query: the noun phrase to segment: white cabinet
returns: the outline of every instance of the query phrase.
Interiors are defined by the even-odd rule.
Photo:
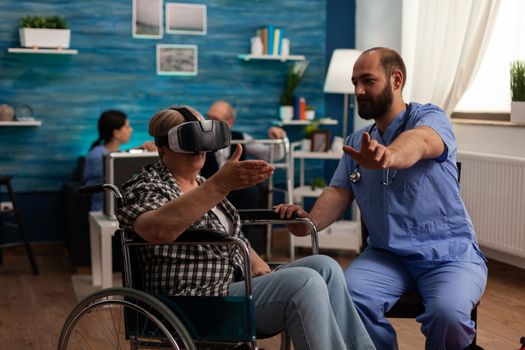
[[[312,159],[337,161],[342,157],[343,152],[312,152],[300,150],[301,142],[295,142],[291,144],[290,161],[290,173],[294,174],[294,166],[299,162],[299,184],[293,183],[291,197],[294,203],[303,204],[304,198],[309,197],[317,198],[322,193],[321,189],[312,190],[308,184],[305,184],[305,160]],[[320,249],[353,250],[357,252],[361,246],[361,233],[360,222],[348,220],[340,220],[335,222],[327,228],[319,232]],[[310,237],[298,237],[291,235],[290,242],[290,254],[293,259],[295,247],[311,247]]]

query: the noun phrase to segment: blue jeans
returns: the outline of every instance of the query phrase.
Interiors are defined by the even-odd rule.
[[[363,252],[350,266],[345,272],[349,291],[360,315],[376,347],[383,350],[397,349],[396,333],[384,315],[405,292],[417,289],[422,297],[426,311],[415,319],[422,324],[421,331],[426,337],[426,349],[464,350],[472,341],[475,333],[474,323],[471,319],[471,312],[483,294],[487,279],[487,266],[481,259],[479,263],[460,261],[435,262],[426,265],[416,261],[404,261],[394,254],[384,251],[369,249]]]
[[[274,272],[253,279],[253,287],[256,327],[257,333],[264,334],[275,334],[287,328],[296,350],[310,349],[315,350],[371,349],[375,348],[362,323],[348,292],[343,272],[338,263],[329,257],[321,255],[312,255],[281,266]],[[244,282],[237,282],[230,285],[229,289],[230,295],[244,295]]]

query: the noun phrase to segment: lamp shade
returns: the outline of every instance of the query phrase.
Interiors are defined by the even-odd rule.
[[[326,93],[330,93],[353,94],[355,90],[351,80],[354,63],[360,55],[361,51],[353,49],[335,49],[332,54],[327,73],[323,90]]]

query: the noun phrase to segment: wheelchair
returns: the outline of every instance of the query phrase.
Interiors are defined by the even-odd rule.
[[[121,243],[123,259],[123,287],[104,289],[89,296],[79,303],[67,318],[61,332],[58,346],[58,350],[95,349],[184,349],[190,350],[203,349],[257,349],[256,339],[274,336],[275,334],[256,335],[255,326],[251,278],[244,278],[245,296],[227,296],[221,297],[152,295],[141,290],[143,282],[138,272],[136,250],[148,244],[133,232],[119,228],[116,233]],[[251,276],[251,269],[248,246],[239,238],[227,236],[224,232],[206,229],[186,231],[169,245],[228,245],[236,247],[242,252],[245,276]],[[303,222],[311,227],[312,253],[318,255],[319,245],[316,226],[308,219],[303,218],[281,219],[270,210],[247,210],[239,212],[243,225],[259,225],[295,223]],[[117,206],[123,206],[123,199],[117,187],[109,184],[82,187],[79,191],[85,194],[107,191],[113,192]],[[287,349],[291,346],[289,339],[283,332],[281,349]]]

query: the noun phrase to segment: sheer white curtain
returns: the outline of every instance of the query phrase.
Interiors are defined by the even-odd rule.
[[[456,105],[473,79],[487,46],[501,0],[403,0],[402,37],[402,55],[407,66],[407,80],[404,92],[405,100],[424,103],[431,102],[441,107],[450,115]]]

